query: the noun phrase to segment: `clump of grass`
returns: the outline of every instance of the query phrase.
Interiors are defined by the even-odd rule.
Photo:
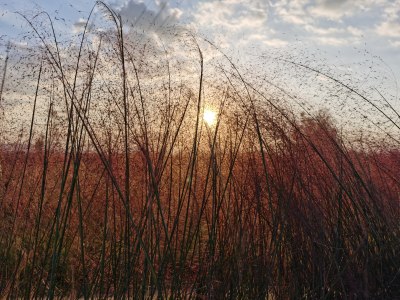
[[[67,47],[58,41],[51,18],[46,14],[26,19],[37,42],[31,50],[38,57],[39,65],[26,60],[36,82],[29,128],[10,136],[13,142],[3,143],[0,155],[2,170],[0,181],[0,293],[2,297],[167,298],[245,298],[249,299],[328,298],[400,298],[399,222],[400,169],[397,125],[392,132],[371,120],[389,139],[391,148],[383,141],[377,146],[369,140],[355,140],[341,130],[327,113],[315,113],[295,95],[272,80],[255,76],[235,64],[211,42],[183,33],[165,45],[128,30],[115,12],[103,3],[98,3],[90,14],[78,45]],[[394,125],[398,123],[396,111],[383,96],[378,100],[360,91],[349,83],[313,66],[291,60],[273,58],[292,72],[298,70],[311,76],[322,76],[329,92],[336,91],[335,98],[354,98],[377,112],[377,116]],[[91,18],[98,8],[111,21],[108,30],[96,31]],[[215,124],[205,123],[202,118],[205,109],[213,108],[217,117]],[[4,93],[2,83],[2,96],[5,102],[11,93]],[[50,27],[39,27],[46,20]]]

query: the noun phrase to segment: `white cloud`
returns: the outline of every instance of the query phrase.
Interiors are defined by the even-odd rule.
[[[348,45],[360,43],[363,38],[373,39],[377,38],[375,33],[392,37],[396,37],[400,36],[400,22],[394,19],[399,17],[400,5],[400,0],[396,0],[395,4],[386,0],[280,0],[276,0],[271,4],[271,8],[275,17],[275,23],[282,28],[285,28],[286,32],[294,32],[296,38],[313,41],[319,44],[328,46],[341,47]],[[383,11],[385,20],[378,26]]]
[[[264,34],[256,33],[252,33],[254,34],[250,34],[247,38],[248,40],[261,41],[265,40],[266,36]]]
[[[156,1],[153,9],[149,8],[143,1],[135,0],[127,0],[121,3],[119,2],[108,3],[109,7],[113,9],[116,13],[122,17],[123,22],[137,29],[144,29],[148,31],[160,31],[164,28],[172,25],[176,25],[183,13],[181,9],[177,8],[173,8],[169,6],[168,2]],[[79,31],[85,25],[86,21],[80,18],[74,25],[74,30]]]
[[[341,23],[344,17],[348,17],[365,13],[385,4],[386,0],[298,0],[294,1],[284,0],[279,0],[270,5],[275,9],[276,14],[285,22],[292,24],[301,25],[312,24],[316,23],[320,20],[329,20]]]
[[[376,33],[382,36],[395,37],[400,37],[400,0],[398,0],[393,2],[389,5],[385,7],[384,12],[382,19],[382,21],[376,28]]]
[[[272,26],[275,19],[269,19],[268,17],[274,4],[268,4],[267,1],[250,1],[244,2],[240,0],[227,0],[200,2],[195,10],[193,22],[200,32],[206,32],[213,35],[215,39],[222,35],[226,45],[228,44],[234,47],[244,49],[255,46],[279,48],[287,46],[290,43],[281,36],[276,36],[277,33]],[[297,9],[294,4],[290,4],[293,10]]]
[[[281,48],[279,47],[284,47],[288,45],[288,43],[287,41],[275,38],[271,38],[273,39],[266,39],[262,42],[266,45],[272,47]]]
[[[242,1],[236,0],[221,0],[219,1],[208,1],[199,3],[194,16],[195,24],[200,27],[205,27],[226,31],[224,30],[235,31],[243,31],[253,29],[257,29],[264,25],[264,24],[267,19],[266,5],[259,1],[244,4]]]
[[[376,32],[380,35],[382,36],[395,37],[400,37],[400,23],[394,22],[383,22],[376,28]]]
[[[280,17],[283,21],[291,24],[302,25],[308,24],[312,23],[312,19],[306,13],[305,7],[309,4],[309,0],[301,0],[295,1],[281,0],[270,5],[274,8],[276,15]]]
[[[331,46],[343,46],[347,44],[349,44],[349,42],[347,39],[335,37],[319,36],[321,37],[315,37],[314,40],[320,44]]]
[[[355,36],[359,37],[359,36],[363,35],[363,31],[360,29],[352,26],[342,27],[325,27],[308,24],[304,26],[304,28],[307,32],[321,36]]]
[[[389,42],[392,47],[396,48],[400,48],[400,40],[396,40],[394,41],[390,40]]]
[[[83,31],[87,23],[87,20],[82,18],[81,18],[73,24],[73,27],[72,32],[75,34]],[[89,24],[88,28],[90,31],[93,27]]]
[[[363,30],[360,29],[352,26],[349,26],[346,28],[349,33],[354,36],[362,36],[363,34]]]
[[[342,33],[344,32],[344,29],[336,27],[322,28],[324,27],[318,27],[314,25],[313,25],[308,24],[304,26],[305,30],[311,33],[317,34],[320,35],[328,35]]]
[[[396,1],[391,1],[386,5],[384,11],[385,15],[384,18],[390,21],[394,21],[399,19],[400,7],[400,0],[394,0]]]

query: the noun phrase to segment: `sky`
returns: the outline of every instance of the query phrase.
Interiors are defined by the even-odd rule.
[[[239,60],[245,61],[253,57],[275,53],[296,51],[301,56],[302,51],[316,55],[317,59],[327,65],[354,67],[356,61],[366,68],[358,71],[354,76],[369,72],[368,67],[386,75],[379,77],[385,80],[385,89],[389,90],[397,108],[399,91],[398,84],[400,77],[400,0],[232,0],[106,0],[104,1],[126,20],[145,30],[161,35],[162,31],[155,28],[170,27],[183,28],[191,31],[214,42],[222,50]],[[40,11],[46,11],[56,24],[56,30],[73,34],[81,31],[87,17],[95,2],[88,0],[20,0],[8,1],[0,0],[0,56],[8,41],[20,41],[27,30],[27,24],[16,12],[31,16]]]
[[[381,58],[394,72],[396,79],[400,78],[400,0],[246,0],[168,0],[164,2],[160,0],[106,0],[105,2],[128,19],[133,20],[147,17],[153,20],[155,16],[160,25],[174,23],[184,26],[213,40],[223,49],[236,49],[243,57],[252,52],[268,51],[269,48],[285,48],[297,44],[339,57],[344,61],[351,60],[354,56],[354,48],[368,52]],[[0,0],[0,35],[4,45],[6,40],[11,39],[27,26],[15,12],[29,13],[42,10],[48,12],[54,20],[65,20],[70,27],[71,32],[74,32],[81,21],[86,18],[95,1],[84,0],[20,0],[8,1]]]

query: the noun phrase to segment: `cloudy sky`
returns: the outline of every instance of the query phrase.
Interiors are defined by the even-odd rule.
[[[213,40],[223,49],[230,50],[234,49],[242,57],[265,52],[269,49],[286,49],[295,45],[328,54],[333,64],[335,57],[345,62],[351,62],[356,54],[365,52],[382,60],[384,65],[395,74],[394,78],[400,79],[400,0],[246,0],[106,0],[105,2],[121,14],[125,19],[136,24],[152,23],[152,28],[172,25],[183,26]],[[0,0],[0,33],[2,45],[25,30],[27,25],[14,12],[28,13],[43,10],[47,12],[60,24],[64,24],[71,33],[78,31],[93,5],[95,1],[81,0],[18,0],[10,1]]]

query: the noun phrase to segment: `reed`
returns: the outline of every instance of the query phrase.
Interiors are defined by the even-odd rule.
[[[376,118],[368,119],[387,139],[355,139],[343,132],[329,114],[307,108],[296,94],[270,79],[252,74],[250,69],[235,63],[213,43],[187,32],[176,34],[170,45],[139,35],[121,20],[120,15],[100,1],[90,13],[78,43],[68,47],[59,41],[50,15],[43,13],[31,18],[21,15],[30,27],[34,41],[30,56],[24,60],[32,80],[36,80],[33,96],[27,90],[26,97],[33,100],[29,126],[3,137],[0,152],[0,296],[8,298],[130,298],[291,299],[400,298],[400,205],[400,175],[398,131],[399,115],[389,99],[378,90],[379,98],[344,80],[311,65],[291,59],[267,58],[292,72],[324,77],[325,88],[335,92],[333,99],[355,99],[376,113]],[[25,73],[15,68],[6,56],[0,95],[1,105],[10,96],[6,74],[13,72],[22,79]],[[109,19],[107,30],[95,30],[94,13]],[[206,109],[214,109],[216,122],[204,122],[203,115]],[[4,121],[9,112],[3,107]],[[11,46],[9,56],[16,55]],[[19,127],[21,117],[14,120]],[[361,113],[353,118],[364,118]],[[382,124],[391,124],[390,130]]]

